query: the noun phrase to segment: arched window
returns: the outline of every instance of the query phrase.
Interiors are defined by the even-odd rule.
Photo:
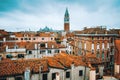
[[[102,51],[102,59],[104,59],[104,51]]]
[[[102,44],[102,49],[103,51],[105,47],[104,46],[104,41]]]
[[[99,50],[98,49],[96,56],[97,56],[98,59],[100,56]]]
[[[101,49],[100,48],[99,41],[97,44],[97,50]]]

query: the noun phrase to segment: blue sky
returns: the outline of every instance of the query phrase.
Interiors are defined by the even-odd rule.
[[[64,15],[66,7],[68,8],[70,16],[70,24],[71,30],[80,30],[84,28],[85,27],[93,27],[102,25],[103,26],[107,26],[108,29],[113,28],[119,28],[120,30],[120,0],[0,0],[0,29],[4,29],[8,31],[23,31],[32,30],[36,31],[43,27],[47,26],[56,30],[63,30],[64,19]]]

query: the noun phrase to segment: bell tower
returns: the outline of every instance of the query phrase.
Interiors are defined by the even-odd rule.
[[[70,28],[69,19],[69,13],[67,7],[65,12],[64,19],[64,30],[65,32],[69,32]]]

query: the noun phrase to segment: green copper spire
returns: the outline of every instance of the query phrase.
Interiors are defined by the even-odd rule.
[[[69,17],[68,8],[66,8],[65,15],[65,17]]]
[[[69,23],[69,14],[68,9],[67,7],[65,12],[64,19],[64,23]]]

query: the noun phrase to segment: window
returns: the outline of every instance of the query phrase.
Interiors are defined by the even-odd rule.
[[[18,38],[15,39],[18,40]]]
[[[39,46],[44,47],[45,47],[45,43],[43,43]]]
[[[104,40],[104,37],[101,38]]]
[[[55,53],[59,53],[59,50],[55,50]]]
[[[23,40],[23,38],[20,39]]]
[[[104,59],[104,51],[102,51],[102,59]]]
[[[33,40],[36,40],[36,38],[33,38]]]
[[[83,70],[79,70],[79,76],[83,76]]]
[[[26,38],[24,38],[24,40],[29,40]]]
[[[51,53],[51,50],[48,50],[48,53]]]
[[[86,51],[86,43],[84,43],[84,48]]]
[[[52,80],[55,80],[56,78],[56,73],[52,73]]]
[[[94,54],[94,50],[92,48],[92,54]]]
[[[98,59],[100,56],[99,49],[97,52],[97,55],[96,55]]]
[[[41,39],[44,40],[44,38]]]
[[[102,44],[102,50],[104,50],[104,41]]]
[[[53,38],[50,39],[53,40]]]
[[[40,54],[45,53],[45,50],[41,50],[40,53]]]
[[[94,42],[92,42],[92,46],[91,44],[92,47],[92,50],[94,50]]]
[[[24,58],[24,54],[18,54],[18,58]]]
[[[101,49],[100,48],[99,41],[97,44],[97,50]]]
[[[92,37],[92,40],[94,40],[94,37]]]
[[[47,74],[43,74],[42,76],[42,80],[49,80],[47,78]]]
[[[5,78],[0,78],[0,80],[8,80]]]
[[[66,72],[66,78],[70,78],[70,72]]]
[[[29,51],[29,54],[32,54],[32,51]]]
[[[107,51],[107,56],[105,57],[109,58],[109,51]]]
[[[10,54],[6,55],[6,58],[10,58],[14,57]]]
[[[16,77],[15,76],[15,80],[22,80],[24,79],[20,76]]]

